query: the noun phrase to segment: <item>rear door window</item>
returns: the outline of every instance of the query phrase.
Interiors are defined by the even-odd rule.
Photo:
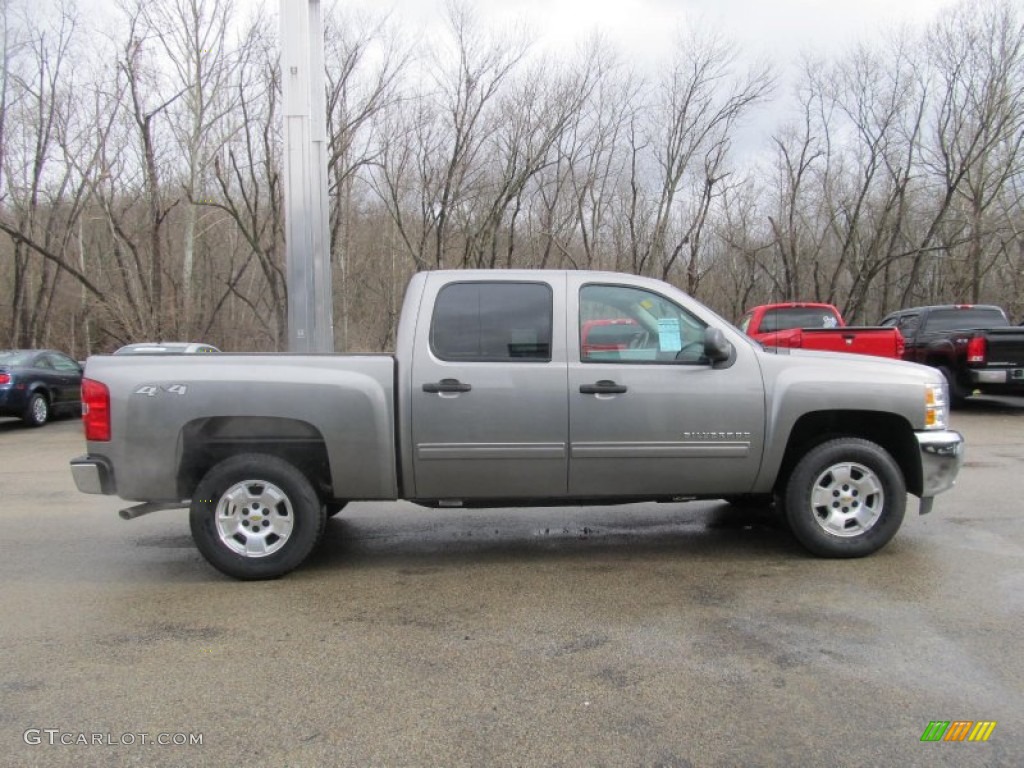
[[[550,286],[542,283],[489,282],[468,282],[447,284],[438,294],[433,313],[430,341],[431,350],[438,359],[451,362],[500,362],[504,361],[545,362],[551,361],[553,296]]]

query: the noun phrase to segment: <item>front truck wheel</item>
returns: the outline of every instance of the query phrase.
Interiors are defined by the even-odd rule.
[[[210,469],[197,486],[190,507],[190,525],[195,545],[209,563],[225,574],[243,580],[277,579],[299,566],[313,550],[323,533],[326,517],[321,500],[305,475],[290,463],[274,456],[259,454],[241,454],[224,460]]]
[[[872,554],[889,542],[902,524],[906,503],[906,485],[900,468],[887,451],[875,443],[860,438],[841,438],[820,444],[810,450],[799,462],[788,479],[784,497],[786,518],[796,538],[813,554],[824,557],[853,558]]]

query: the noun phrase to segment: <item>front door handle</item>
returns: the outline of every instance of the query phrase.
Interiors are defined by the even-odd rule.
[[[580,386],[579,391],[583,394],[622,394],[627,392],[628,387],[624,385],[619,385],[610,380],[600,380],[594,384],[585,384]]]
[[[428,393],[461,393],[471,391],[472,387],[469,383],[462,383],[456,379],[443,379],[439,382],[431,383],[423,383],[422,390]]]

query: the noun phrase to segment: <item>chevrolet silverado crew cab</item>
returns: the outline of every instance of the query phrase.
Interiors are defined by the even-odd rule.
[[[491,507],[721,498],[765,501],[773,498],[796,538],[814,554],[830,557],[863,557],[886,545],[903,522],[907,492],[920,497],[920,512],[929,511],[935,495],[953,486],[962,461],[962,437],[947,428],[947,384],[937,371],[917,364],[851,355],[764,348],[693,299],[666,283],[628,275],[574,271],[437,271],[414,275],[406,292],[394,355],[273,354],[190,356],[99,356],[88,359],[83,387],[83,417],[88,453],[70,463],[79,490],[143,503],[121,511],[126,520],[157,509],[188,507],[194,543],[213,567],[242,580],[278,577],[302,563],[320,540],[327,519],[350,501],[407,499],[428,506]]]

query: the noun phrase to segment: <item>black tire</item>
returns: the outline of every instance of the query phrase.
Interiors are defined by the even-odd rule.
[[[956,378],[950,368],[942,366],[938,369],[942,374],[947,382],[950,401],[950,408],[959,408],[963,407],[967,398],[971,393],[967,391],[958,383]]]
[[[50,405],[48,400],[44,394],[37,392],[32,394],[22,416],[22,420],[27,426],[34,427],[41,427],[49,421],[51,414]]]
[[[230,576],[244,580],[274,579],[284,575],[299,566],[313,550],[323,534],[326,518],[323,504],[306,476],[293,465],[277,457],[261,454],[239,454],[218,463],[202,479],[196,489],[190,507],[190,526],[194,542],[202,555],[213,567]]]
[[[788,480],[784,497],[785,514],[790,529],[803,546],[815,555],[833,558],[854,558],[873,554],[889,542],[901,526],[906,507],[906,486],[901,470],[889,453],[879,445],[860,438],[841,438],[822,443],[809,450],[796,466]]]

